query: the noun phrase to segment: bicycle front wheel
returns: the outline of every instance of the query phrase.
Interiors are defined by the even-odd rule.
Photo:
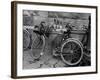
[[[83,48],[82,44],[79,40],[72,38],[67,39],[62,45],[61,48],[61,57],[64,62],[65,63],[69,65],[76,65],[82,60],[83,54]]]

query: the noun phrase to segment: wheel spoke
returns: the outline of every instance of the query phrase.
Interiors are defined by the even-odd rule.
[[[77,48],[77,44],[73,43],[73,50]]]
[[[80,59],[81,55],[81,52],[74,52],[72,62],[76,62]]]
[[[71,63],[74,63],[78,61],[76,56],[73,55],[73,57],[71,61]]]

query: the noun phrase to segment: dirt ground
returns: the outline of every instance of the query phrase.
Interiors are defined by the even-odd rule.
[[[62,61],[60,57],[56,57],[52,55],[52,52],[50,48],[51,48],[49,44],[47,43],[46,42],[46,47],[44,52],[44,56],[43,54],[39,59],[40,60],[35,60],[33,54],[34,54],[32,50],[32,49],[27,50],[23,52],[23,57],[24,55],[23,60],[23,69],[31,69],[44,68],[51,68],[62,67],[66,67],[67,65]]]
[[[65,67],[73,67],[75,66],[70,66],[64,63],[59,55],[58,57],[53,56],[51,42],[50,40],[52,39],[47,39],[46,42],[44,53],[39,59],[36,59],[34,56],[35,52],[37,55],[39,51],[38,50],[34,50],[34,52],[32,48],[30,49],[24,50],[23,53],[23,69],[31,69],[46,68],[50,68]],[[78,65],[74,65],[78,67],[79,66],[90,66],[91,65],[91,61],[90,56],[88,57],[88,54],[85,50],[83,54],[87,54],[87,55],[83,55],[83,57],[81,61]]]

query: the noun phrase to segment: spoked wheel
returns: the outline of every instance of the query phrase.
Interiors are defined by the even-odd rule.
[[[42,36],[34,32],[33,31],[33,35],[32,46],[32,51],[33,57],[34,59],[38,59],[41,55],[43,55],[45,44],[45,40],[44,36]]]
[[[30,42],[30,34],[27,30],[23,30],[23,48],[25,51],[28,47]]]
[[[76,65],[82,60],[83,54],[83,47],[81,42],[80,41],[73,38],[71,38],[67,39],[62,45],[61,50],[61,57],[64,62],[65,63],[71,66]]]

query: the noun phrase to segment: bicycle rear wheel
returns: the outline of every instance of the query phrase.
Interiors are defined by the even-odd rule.
[[[45,44],[45,40],[44,36],[42,36],[34,32],[33,33],[32,46],[32,50],[33,58],[37,59],[38,58],[42,55],[43,55]]]
[[[67,39],[62,45],[61,50],[61,57],[64,62],[65,63],[69,65],[78,65],[76,64],[80,63],[81,59],[82,61],[83,53],[83,48],[82,44],[79,40],[72,38]]]

